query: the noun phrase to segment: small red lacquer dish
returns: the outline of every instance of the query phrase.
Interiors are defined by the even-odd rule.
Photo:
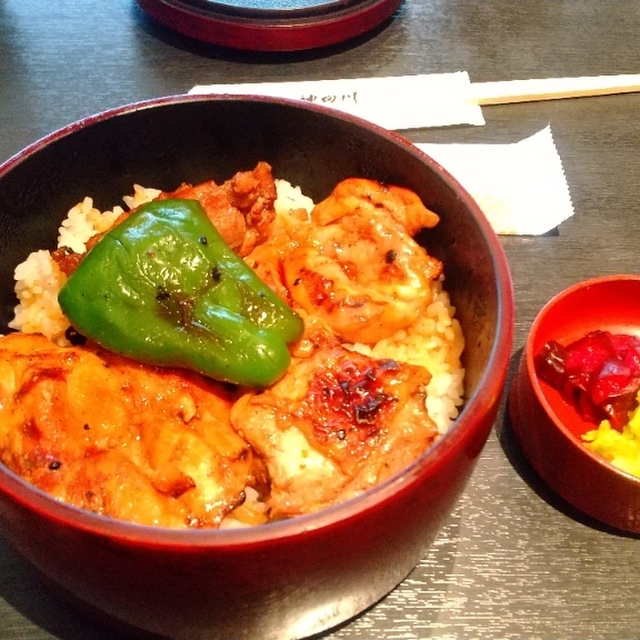
[[[640,533],[640,479],[618,469],[598,455],[589,451],[583,444],[582,435],[598,425],[584,419],[573,404],[558,390],[540,378],[536,370],[535,358],[547,343],[554,340],[565,346],[593,331],[602,330],[617,334],[640,335],[640,275],[615,275],[597,278],[581,282],[558,294],[544,306],[532,324],[509,396],[509,412],[515,435],[525,455],[535,470],[550,488],[579,510],[603,523],[624,531]]]

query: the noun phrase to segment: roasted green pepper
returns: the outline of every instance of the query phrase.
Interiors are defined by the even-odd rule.
[[[91,249],[68,279],[59,294],[60,306],[74,328],[107,349],[145,363],[191,369],[216,379],[250,387],[266,387],[283,375],[290,361],[288,346],[302,335],[303,321],[285,304],[225,242],[197,201],[166,199],[145,204],[111,230]]]

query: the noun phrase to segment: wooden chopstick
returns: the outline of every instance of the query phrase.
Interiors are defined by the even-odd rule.
[[[582,77],[516,80],[473,83],[470,86],[470,91],[467,99],[481,106],[533,101],[539,101],[581,97],[640,92],[640,74],[623,74],[619,75],[586,76]]]

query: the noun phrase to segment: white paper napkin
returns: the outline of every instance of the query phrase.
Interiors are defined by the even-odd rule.
[[[487,217],[497,233],[505,235],[540,235],[548,232],[573,215],[574,210],[563,166],[552,135],[551,127],[547,126],[537,133],[516,143],[506,144],[442,144],[424,143],[416,145],[451,173],[465,188],[476,201]]]
[[[466,70],[451,73],[423,74],[385,77],[284,82],[196,85],[188,93],[262,95],[314,102],[362,117],[389,129],[407,129],[460,124],[481,125],[485,123],[481,106],[521,102],[607,95],[619,93],[640,92],[640,74],[627,74],[555,78],[536,78],[520,80],[507,80],[472,83]]]
[[[391,130],[396,130],[464,124],[481,126],[485,124],[481,107],[469,98],[471,84],[467,71],[449,73],[386,77],[285,82],[198,85],[189,90],[190,94],[257,95],[285,98],[319,104],[363,118]]]

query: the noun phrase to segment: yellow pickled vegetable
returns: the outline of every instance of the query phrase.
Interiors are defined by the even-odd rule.
[[[598,428],[586,432],[582,437],[586,448],[602,457],[616,467],[630,474],[640,477],[640,406],[632,412],[628,423],[619,431],[613,428],[608,420],[602,421]]]

